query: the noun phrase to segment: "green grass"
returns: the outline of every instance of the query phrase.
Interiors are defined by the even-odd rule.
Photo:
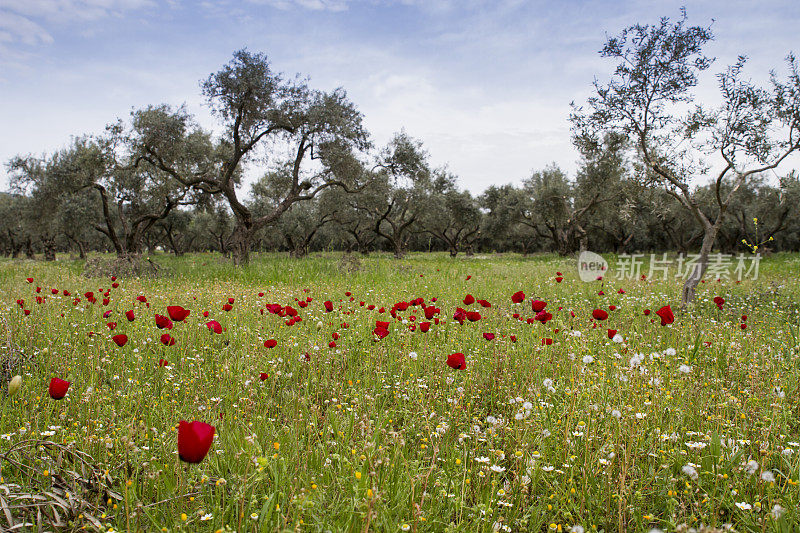
[[[121,279],[107,306],[87,304],[84,291],[110,288],[110,279],[83,279],[81,262],[0,261],[0,354],[21,353],[23,386],[15,397],[0,396],[0,465],[4,483],[16,492],[55,493],[71,468],[64,450],[86,453],[83,476],[105,491],[76,494],[105,531],[367,531],[568,531],[577,524],[589,531],[644,531],[733,524],[737,531],[795,531],[800,529],[800,419],[800,288],[798,255],[782,254],[762,260],[759,280],[738,283],[709,281],[699,287],[697,305],[687,314],[678,313],[679,281],[611,280],[588,284],[578,281],[574,262],[557,256],[450,258],[442,254],[414,254],[399,262],[383,254],[361,259],[360,271],[340,270],[340,254],[327,254],[296,260],[274,255],[256,257],[248,267],[236,270],[220,256],[155,257],[172,275],[155,280]],[[178,462],[176,425],[181,420],[202,420],[217,426],[213,449],[199,466]],[[407,328],[422,319],[419,306],[389,317],[392,304],[419,297],[441,308],[442,323],[425,333]],[[152,316],[174,303],[193,310],[189,318],[172,329],[177,345],[164,347]],[[467,293],[492,302],[480,321],[460,325],[451,318]],[[552,322],[528,324],[531,303],[511,304],[512,292],[547,301]],[[270,303],[295,306],[303,320],[291,326],[261,308]],[[675,309],[676,322],[665,328],[642,312],[669,304]],[[46,389],[52,376],[73,382],[65,400],[51,400]],[[444,362],[453,351],[467,355],[467,370],[452,370]],[[592,327],[591,310],[617,305],[607,322]],[[377,319],[391,321],[390,334],[378,342],[371,335]],[[96,529],[86,516],[64,516],[74,529]],[[228,330],[215,336],[203,324],[213,317]],[[117,332],[131,339],[122,349],[109,340]],[[607,328],[619,329],[623,343],[609,341]],[[72,297],[50,295],[52,287],[71,291]],[[710,300],[718,295],[727,299],[721,311]],[[236,300],[230,313],[220,309],[230,296]],[[135,308],[136,320],[128,323],[123,313]],[[334,312],[324,313],[323,301],[333,300]],[[631,369],[631,358],[643,353],[641,364]],[[269,350],[262,343],[274,337],[279,345]],[[770,514],[776,504],[785,510],[777,519]],[[294,299],[314,298],[304,309]],[[555,283],[556,270],[564,273],[564,282]],[[8,523],[0,509],[0,530]],[[135,300],[144,294],[150,307]],[[24,509],[10,510],[20,520]],[[334,331],[341,337],[329,348]],[[119,324],[111,334],[106,322]]]

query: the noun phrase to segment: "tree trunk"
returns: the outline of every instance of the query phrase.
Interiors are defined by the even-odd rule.
[[[694,299],[697,286],[702,279],[708,267],[708,260],[716,238],[721,218],[720,216],[716,224],[706,226],[698,260],[692,271],[685,281],[682,291],[681,298],[681,308],[685,309]]]
[[[230,246],[228,248],[232,255],[234,266],[240,266],[249,264],[249,257],[252,241],[253,231],[242,224],[237,224],[229,239]]]
[[[28,237],[25,243],[25,249],[26,257],[29,259],[33,259],[35,258],[35,254],[32,245],[31,239],[32,238]]]
[[[51,237],[46,238],[41,238],[43,248],[44,256],[45,261],[55,261],[56,257],[56,247],[55,240]]]

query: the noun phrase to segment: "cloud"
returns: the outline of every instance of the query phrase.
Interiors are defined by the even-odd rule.
[[[338,12],[348,10],[349,0],[248,0],[252,3],[257,4],[266,4],[282,10],[288,10],[297,7],[317,11],[329,11]]]

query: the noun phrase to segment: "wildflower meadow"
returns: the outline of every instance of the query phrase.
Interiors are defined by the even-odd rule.
[[[704,279],[691,306],[680,309],[681,280],[639,278],[580,281],[574,257],[505,255],[452,259],[445,254],[412,254],[401,260],[377,253],[344,266],[341,253],[318,253],[302,259],[264,253],[237,270],[220,254],[156,255],[161,274],[154,278],[84,277],[82,261],[45,262],[0,260],[0,531],[416,531],[560,531],[720,531],[787,532],[800,530],[800,399],[800,258],[794,253],[763,257],[758,279]]]

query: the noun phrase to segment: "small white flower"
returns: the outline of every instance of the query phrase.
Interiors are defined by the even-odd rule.
[[[505,467],[504,467],[497,465],[492,465],[490,468],[491,470],[495,472],[500,473],[504,472],[506,470]]]
[[[672,356],[676,355],[676,350],[673,348],[667,348],[664,352],[664,354],[668,356]]]
[[[413,351],[409,353],[409,358],[413,360],[417,360],[418,356],[419,355],[415,352]]]
[[[585,531],[583,527],[579,525],[575,525],[570,528],[570,533],[584,533],[584,531]]]
[[[594,360],[594,358],[590,355],[585,355],[582,359],[583,363],[587,365],[592,363]]]
[[[618,419],[621,418],[622,414],[618,409],[613,409],[615,410],[612,410],[611,414],[613,417]]]
[[[758,463],[754,460],[749,460],[745,466],[745,470],[749,476],[753,474],[757,471],[759,467]]]
[[[762,472],[760,478],[764,481],[768,483],[771,483],[775,481],[775,477],[773,473],[771,471],[767,470],[767,471]]]
[[[682,472],[693,480],[695,481],[699,479],[699,475],[696,469],[692,466],[688,465],[684,465],[682,468]]]
[[[624,339],[623,338],[619,333],[616,333],[612,338],[612,342],[617,343],[622,343]]]
[[[200,518],[201,521],[207,521],[213,519],[213,515],[211,513],[207,513],[203,515]]]
[[[735,505],[741,510],[750,510],[752,509],[752,505],[748,503],[744,502],[736,502]]]
[[[688,365],[684,364],[683,364],[679,366],[679,372],[686,374],[688,374],[692,372],[692,367]]]

